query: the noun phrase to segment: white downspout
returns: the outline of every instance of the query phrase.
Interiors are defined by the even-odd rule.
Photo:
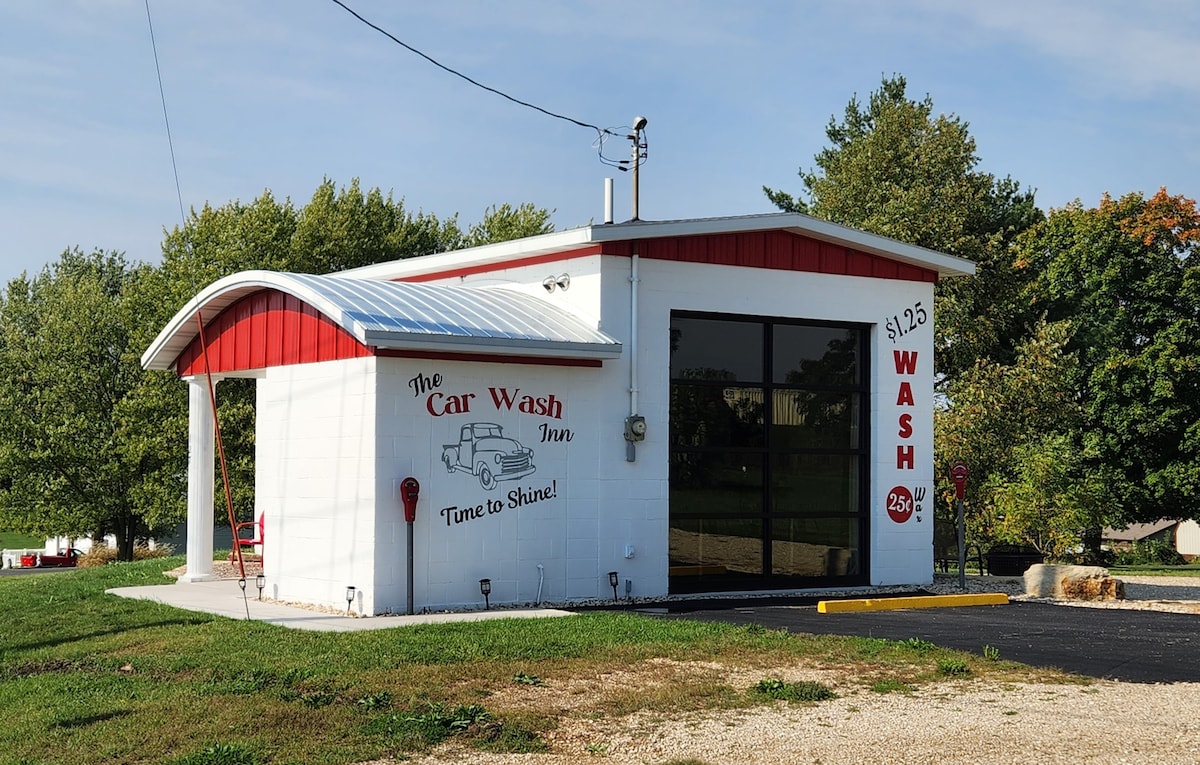
[[[631,420],[638,415],[638,310],[639,274],[639,257],[636,243],[634,243],[631,258],[630,282],[631,286],[630,295],[631,299],[630,322],[630,385],[629,389],[630,403],[629,413]],[[636,461],[636,443],[632,440],[628,440],[626,460],[630,462]]]

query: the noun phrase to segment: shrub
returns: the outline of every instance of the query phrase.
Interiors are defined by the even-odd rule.
[[[117,549],[105,545],[93,545],[91,551],[79,557],[77,561],[77,567],[93,567],[106,565],[117,561]],[[134,560],[139,561],[167,557],[173,554],[174,550],[170,544],[159,544],[153,549],[145,544],[139,544],[134,547]]]
[[[1160,565],[1184,565],[1186,561],[1170,542],[1164,540],[1153,539],[1136,542],[1131,547],[1114,551],[1114,565],[1125,566]]]

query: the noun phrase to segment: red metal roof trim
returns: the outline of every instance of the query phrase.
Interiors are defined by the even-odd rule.
[[[602,245],[592,245],[575,250],[524,257],[502,262],[475,265],[452,269],[403,277],[394,281],[423,282],[455,277],[462,277],[480,273],[488,273],[507,269],[561,261],[565,259],[594,255],[602,253]]]
[[[935,283],[939,280],[937,272],[845,247],[782,231],[731,234],[639,240],[635,243],[641,258],[722,265]],[[632,254],[634,242],[625,241],[604,244],[603,254],[627,256]]]
[[[373,351],[312,307],[295,297],[277,290],[266,289],[243,298],[222,312],[206,326],[205,335],[208,345],[208,367],[213,374],[252,370],[276,366],[372,356]],[[201,354],[200,341],[196,337],[176,359],[175,368],[180,376],[205,374],[205,364]]]
[[[784,231],[769,231],[636,240],[638,255],[643,258],[707,264],[736,266],[934,283],[938,281],[938,272]],[[476,265],[403,277],[398,281],[428,281],[496,271],[598,254],[629,257],[632,253],[635,241],[618,241],[589,246],[574,250],[527,257],[504,262]]]

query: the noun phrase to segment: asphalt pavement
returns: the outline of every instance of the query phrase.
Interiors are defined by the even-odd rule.
[[[848,635],[900,640],[915,638],[982,655],[984,645],[998,648],[1000,658],[1098,678],[1147,683],[1200,682],[1200,616],[1140,610],[1077,607],[1038,602],[1013,601],[1007,605],[828,614],[819,613],[813,603],[749,604],[743,600],[716,605],[711,601],[697,608],[656,612],[660,617],[759,625],[799,633]]]
[[[0,577],[9,576],[19,576],[60,572],[68,572],[76,569],[69,567],[18,567],[16,568],[0,568]]]

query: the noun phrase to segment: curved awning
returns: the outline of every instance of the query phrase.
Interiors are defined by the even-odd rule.
[[[599,360],[620,357],[622,344],[577,317],[537,297],[509,289],[486,287],[447,286],[323,275],[293,274],[258,270],[242,272],[221,279],[200,292],[172,318],[141,357],[143,368],[168,370],[199,333],[195,318],[198,313],[206,325],[240,300],[265,289],[279,290],[304,302],[365,345],[379,349],[524,356]]]

